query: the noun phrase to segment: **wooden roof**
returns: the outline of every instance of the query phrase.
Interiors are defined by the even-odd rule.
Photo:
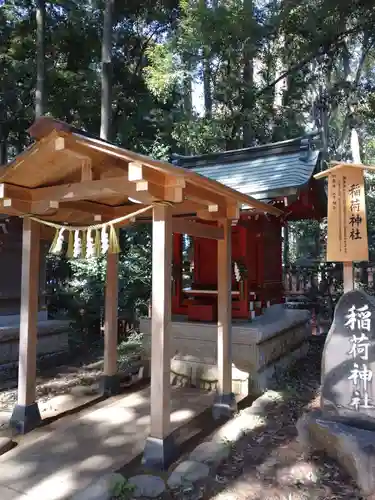
[[[238,192],[220,183],[183,168],[138,154],[91,136],[64,123],[47,117],[42,117],[33,124],[28,132],[37,141],[11,163],[0,170],[0,194],[1,212],[11,215],[33,215],[47,220],[72,224],[90,224],[94,222],[107,221],[117,218],[159,201],[167,201],[173,205],[173,215],[194,216],[204,219],[238,218],[239,209],[245,205],[259,212],[281,215],[282,211]]]

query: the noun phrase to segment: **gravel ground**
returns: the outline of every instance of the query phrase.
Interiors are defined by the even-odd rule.
[[[188,484],[178,491],[167,491],[162,495],[162,500],[364,500],[353,481],[340,469],[334,461],[319,453],[307,456],[298,441],[295,424],[302,413],[319,406],[320,372],[322,345],[313,344],[307,358],[298,361],[290,371],[278,379],[277,387],[272,388],[278,392],[281,397],[269,403],[259,418],[259,426],[233,445],[229,458],[210,476],[193,486]],[[129,477],[125,467],[120,471],[125,477]],[[180,462],[188,457],[180,457]]]
[[[283,396],[280,400],[273,402],[266,408],[260,426],[234,445],[230,457],[214,474],[193,488],[188,485],[181,491],[173,494],[169,492],[164,498],[180,500],[315,500],[361,500],[362,498],[353,481],[331,460],[321,454],[306,456],[297,439],[295,424],[302,412],[319,406],[320,369],[322,345],[312,345],[307,359],[300,360],[288,373],[279,378],[277,388]],[[68,393],[73,387],[82,385],[93,386],[97,384],[101,373],[101,361],[77,366],[63,366],[58,368],[53,376],[44,375],[37,380],[37,401],[45,402],[57,395]],[[16,388],[4,386],[0,390],[0,411],[10,411],[16,400]]]
[[[93,386],[98,384],[102,371],[102,361],[86,363],[81,366],[59,366],[56,370],[48,371],[52,374],[48,377],[48,372],[43,376],[37,378],[36,394],[38,402],[45,402],[58,395],[69,393],[72,388],[78,386]],[[16,380],[1,385],[0,392],[0,411],[10,411],[13,407],[17,399],[17,395]]]
[[[199,497],[215,500],[358,500],[362,498],[353,481],[330,459],[319,453],[307,457],[298,441],[295,425],[302,412],[319,406],[320,369],[322,345],[312,345],[307,359],[300,360],[277,384],[285,399],[274,403],[265,412],[263,425],[239,441],[233,449],[230,459],[220,467],[216,475],[205,486]]]

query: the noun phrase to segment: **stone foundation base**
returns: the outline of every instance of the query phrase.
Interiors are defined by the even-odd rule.
[[[232,417],[237,410],[237,405],[234,393],[229,394],[217,394],[212,409],[212,414],[214,419],[217,420],[221,418],[228,419]]]
[[[165,470],[169,467],[176,457],[176,450],[174,441],[172,435],[169,435],[163,439],[148,437],[146,440],[142,462],[145,467],[152,469]]]
[[[25,434],[36,428],[41,422],[41,417],[38,405],[35,401],[33,404],[26,406],[16,404],[13,410],[12,415],[10,419],[10,425],[17,433],[21,434]]]
[[[104,375],[101,377],[100,384],[100,391],[103,396],[110,396],[114,395],[119,394],[120,390],[120,378],[117,374],[115,375]]]
[[[277,381],[279,375],[289,367],[294,361],[307,355],[309,345],[307,341],[293,350],[285,353],[283,357],[261,369],[257,371],[255,368],[250,373],[239,370],[233,363],[232,368],[232,391],[234,395],[248,396],[249,395],[257,396],[263,393],[268,389],[273,387]],[[216,391],[218,378],[216,364],[211,360],[201,360],[193,356],[185,355],[187,356],[176,355],[171,361],[171,371],[170,380],[172,385],[183,387],[195,387],[201,390],[212,391]],[[150,360],[145,360],[145,372],[150,373]]]
[[[349,474],[356,482],[359,487],[367,498],[375,498],[375,432],[361,429],[344,424],[325,419],[320,410],[316,410],[302,416],[297,423],[297,427],[300,440],[306,449],[310,451],[324,451],[329,456],[337,461]]]

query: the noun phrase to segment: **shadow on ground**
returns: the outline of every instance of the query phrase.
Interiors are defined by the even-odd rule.
[[[230,456],[223,464],[206,479],[192,486],[188,484],[176,491],[167,491],[162,500],[209,500],[361,500],[362,496],[351,479],[330,459],[319,453],[308,455],[298,442],[295,424],[302,413],[319,405],[320,370],[322,343],[312,341],[307,358],[298,361],[284,376],[279,377],[273,389],[279,397],[266,403],[257,410],[259,424],[243,438],[232,444]],[[205,432],[212,424],[210,411],[196,419],[195,425],[202,430],[191,440],[182,446],[180,459],[170,467],[169,472],[185,459],[196,445],[210,439],[213,427],[210,433]],[[139,457],[118,471],[127,478],[137,474],[154,472],[143,469]],[[251,401],[243,401],[242,408],[251,405]],[[163,479],[168,478],[168,473],[160,474]]]

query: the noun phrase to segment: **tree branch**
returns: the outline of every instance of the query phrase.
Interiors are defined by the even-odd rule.
[[[278,83],[285,78],[291,74],[301,69],[313,60],[313,59],[318,58],[327,53],[333,46],[341,41],[341,39],[349,34],[355,33],[361,27],[357,26],[357,27],[345,31],[340,33],[333,39],[324,43],[322,43],[317,51],[311,54],[294,65],[284,72],[277,78],[258,91],[255,95],[255,99],[259,97],[271,89]]]

